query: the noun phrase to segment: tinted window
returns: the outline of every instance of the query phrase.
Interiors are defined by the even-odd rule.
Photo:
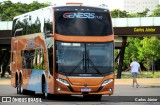
[[[48,49],[48,55],[49,67],[50,74],[53,75],[53,47],[49,48]]]
[[[29,35],[30,34],[38,33],[42,32],[46,33],[50,32],[48,33],[53,33],[52,24],[53,17],[52,14],[52,10],[51,8],[47,8],[47,9],[42,10],[29,13],[27,15],[23,16],[23,15],[18,18],[14,20],[13,19],[12,35],[13,36]]]
[[[81,76],[83,74],[87,74],[91,76],[100,76],[109,74],[113,72],[114,53],[113,50],[114,50],[113,46],[113,42],[103,43],[70,43],[56,41],[57,47],[56,53],[57,61],[56,60],[57,67],[57,72],[60,73],[67,75]]]
[[[33,50],[22,50],[22,68],[28,69],[32,69],[43,70],[45,69],[44,60],[43,50],[41,49],[37,49]]]
[[[59,8],[59,10],[56,10],[55,8],[55,33],[65,35],[72,35],[89,36],[99,36],[110,35],[114,32],[112,32],[112,27],[110,15],[108,10],[100,9],[97,8],[96,10],[94,7],[94,10],[91,8],[82,7],[75,11],[75,8],[77,7],[67,10],[68,9],[66,6],[66,10]],[[85,8],[84,9],[82,12],[81,8]]]

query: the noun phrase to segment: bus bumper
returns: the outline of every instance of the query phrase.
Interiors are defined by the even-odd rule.
[[[101,85],[93,86],[78,86],[74,85],[66,86],[62,84],[58,83],[60,84],[56,85],[54,94],[64,94],[79,95],[86,95],[95,94],[99,95],[97,94],[102,95],[112,95],[114,90],[114,82],[111,82],[111,83],[105,86],[99,86]]]

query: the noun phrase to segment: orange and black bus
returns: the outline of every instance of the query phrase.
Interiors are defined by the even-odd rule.
[[[58,95],[62,94],[71,95],[82,95],[87,98],[88,97],[93,97],[99,101],[103,95],[112,95],[114,90],[114,36],[111,19],[110,13],[108,9],[100,8],[96,7],[82,6],[75,6],[66,6],[48,7],[27,13],[17,16],[13,20],[12,36],[11,47],[11,83],[13,87],[17,88],[17,94],[25,94],[29,92],[42,92],[45,98],[49,96],[47,95],[53,94]]]

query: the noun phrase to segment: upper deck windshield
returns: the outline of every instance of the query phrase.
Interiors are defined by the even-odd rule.
[[[54,11],[55,19],[55,33],[63,35],[86,36],[102,36],[109,35],[113,34],[112,27],[111,19],[109,11],[104,9],[88,7],[80,6],[75,6],[71,7],[58,7],[54,8],[55,12]]]

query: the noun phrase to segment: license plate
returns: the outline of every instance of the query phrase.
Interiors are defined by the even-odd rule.
[[[81,92],[90,92],[92,90],[89,88],[83,88],[82,87]]]

